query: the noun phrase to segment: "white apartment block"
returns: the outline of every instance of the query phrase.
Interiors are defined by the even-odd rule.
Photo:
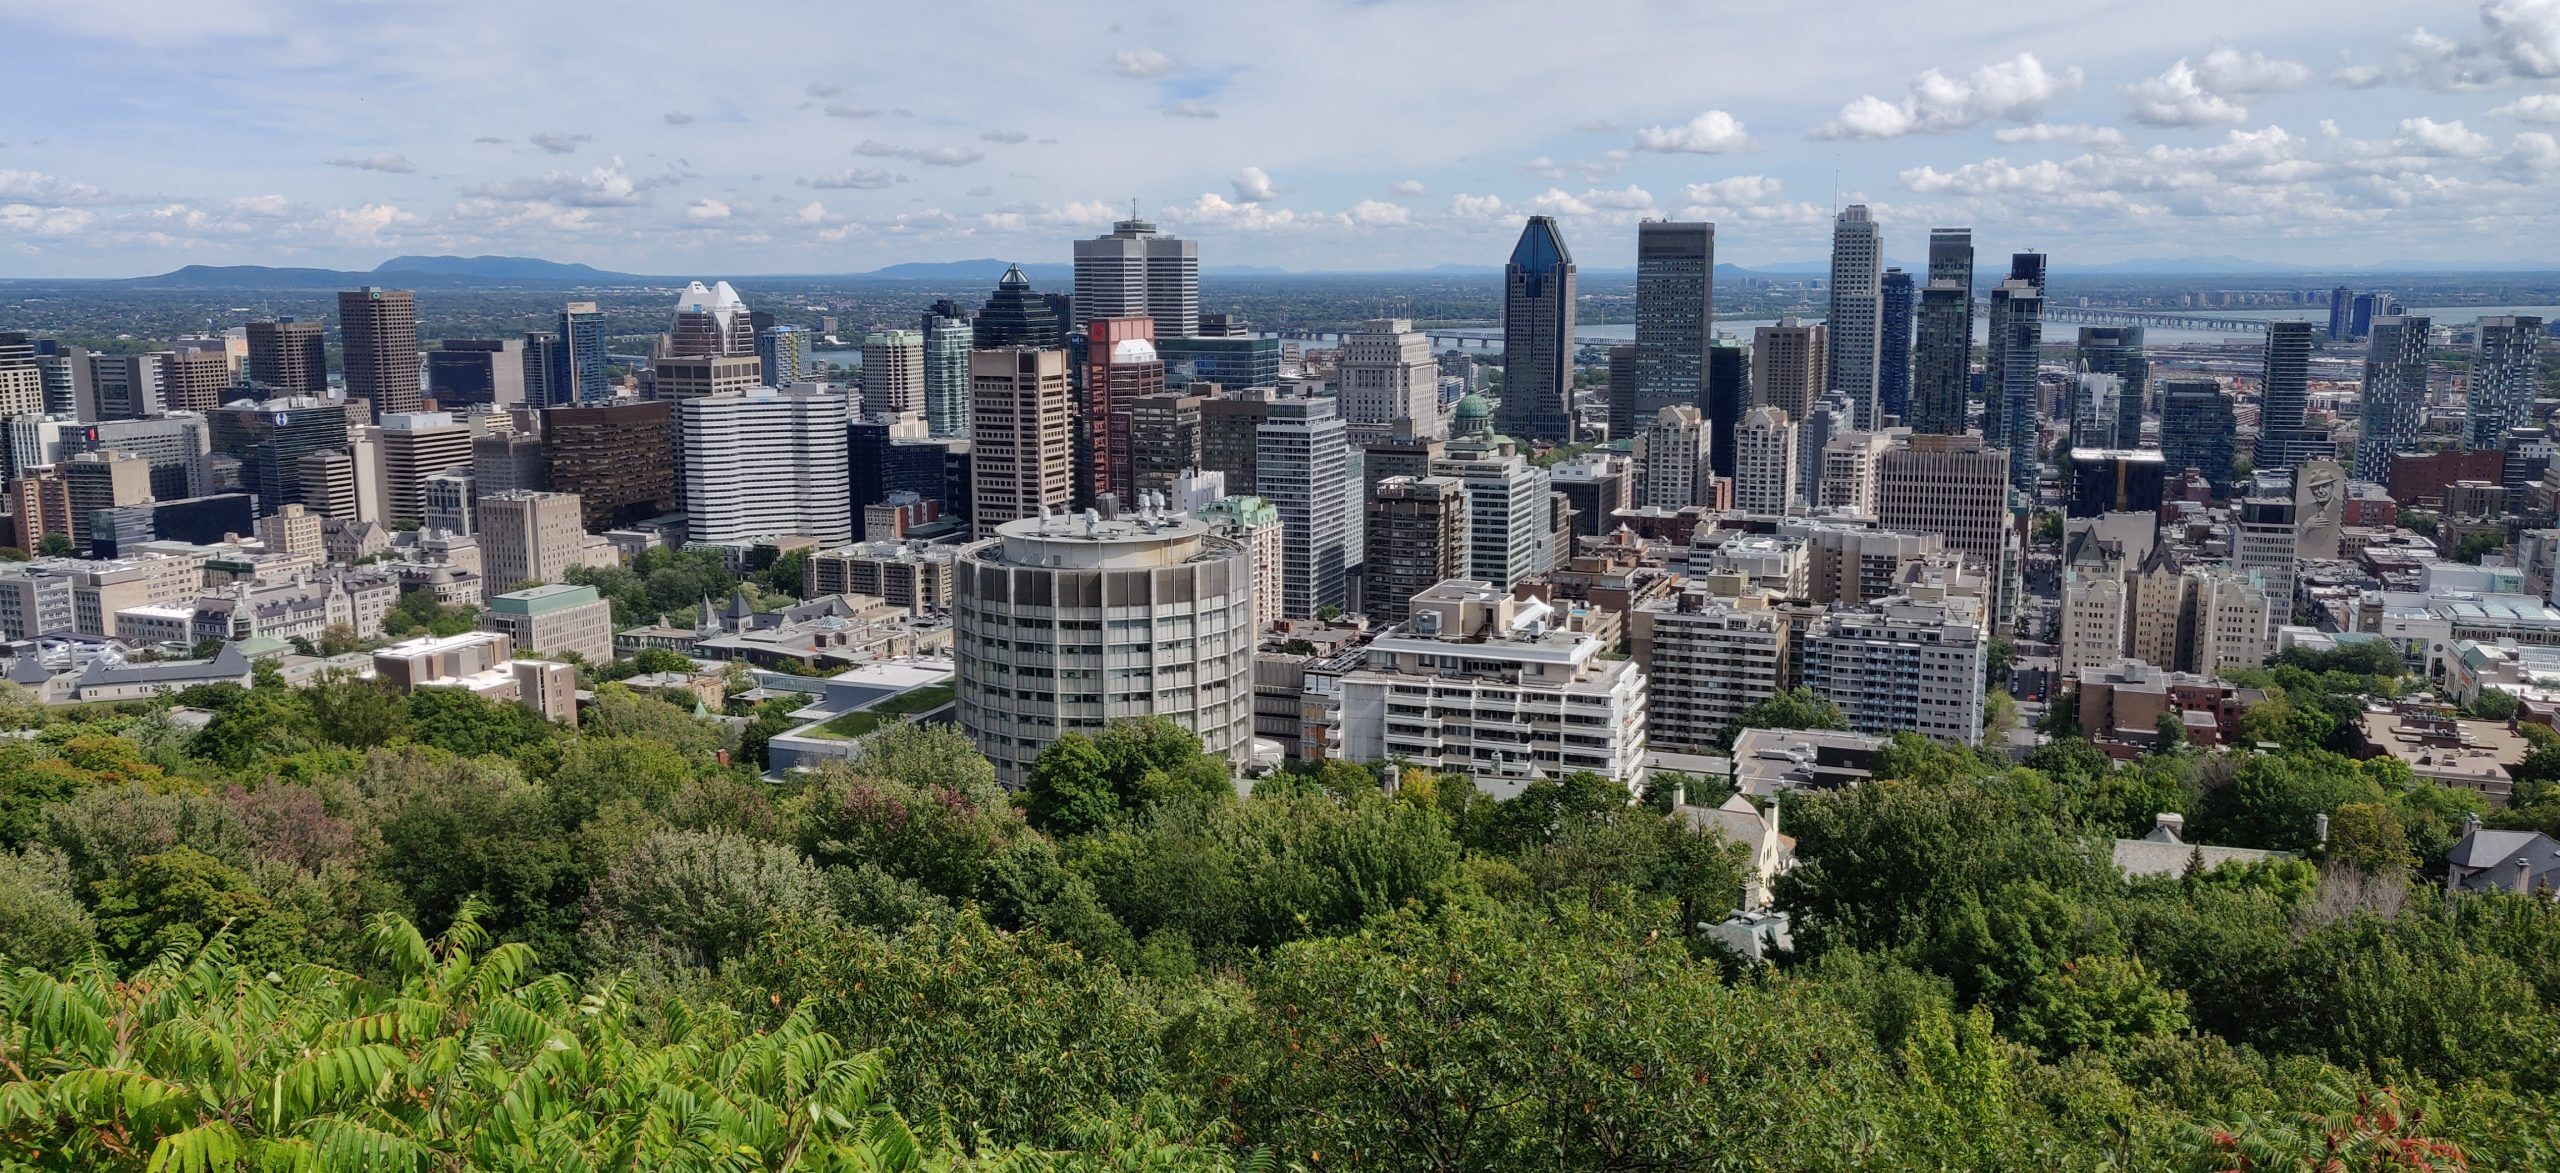
[[[809,390],[760,388],[739,393],[707,395],[678,402],[679,478],[690,543],[730,545],[779,536],[805,536],[830,546],[853,541],[846,396],[803,385]]]
[[[1785,515],[1795,497],[1798,453],[1797,428],[1784,410],[1763,406],[1746,413],[1736,431],[1734,505],[1741,512],[1766,515]]]
[[[1787,672],[1790,628],[1785,616],[1769,608],[1766,595],[1747,590],[1734,597],[1722,597],[1695,585],[1673,599],[1638,606],[1629,616],[1633,658],[1648,681],[1648,745],[1654,748],[1709,753],[1745,710],[1780,691]]]
[[[1414,330],[1410,319],[1373,319],[1345,337],[1337,358],[1335,381],[1342,411],[1354,444],[1363,446],[1387,439],[1396,420],[1411,421],[1413,436],[1438,438],[1446,433],[1438,403],[1438,368],[1429,337]]]
[[[1886,599],[1870,610],[1829,613],[1807,628],[1802,664],[1803,684],[1839,706],[1854,731],[1883,734],[1907,730],[1937,740],[1970,745],[1982,740],[1986,631],[1979,599],[1951,594],[1942,584],[1919,584],[1904,596]]]
[[[1704,502],[1713,473],[1709,457],[1711,425],[1693,405],[1664,406],[1643,434],[1643,463],[1638,505],[1649,508],[1676,509]]]
[[[1643,785],[1646,742],[1646,677],[1633,661],[1605,659],[1597,636],[1556,626],[1560,615],[1544,601],[1515,599],[1506,588],[1488,582],[1452,580],[1414,598],[1412,619],[1372,641],[1364,665],[1341,678],[1342,756],[1355,761],[1386,761],[1467,773],[1481,791],[1509,798],[1534,783],[1582,770],[1596,773],[1635,791]]]

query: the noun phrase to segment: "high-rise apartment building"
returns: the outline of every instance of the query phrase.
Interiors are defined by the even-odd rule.
[[[730,545],[779,536],[805,536],[832,546],[855,538],[846,422],[849,405],[845,395],[815,390],[758,388],[747,392],[686,399],[677,405],[679,484],[687,520],[687,541]]]
[[[734,288],[724,280],[708,287],[695,280],[680,294],[673,313],[666,356],[687,357],[721,356],[754,358],[758,356],[754,324],[751,314]]]
[[[1503,386],[1500,409],[1502,431],[1526,440],[1540,439],[1563,443],[1574,440],[1573,385],[1577,283],[1575,266],[1553,217],[1531,216],[1516,245],[1505,270]]]
[[[1891,438],[1887,433],[1851,431],[1832,435],[1819,453],[1822,468],[1816,505],[1861,516],[1872,516],[1876,513],[1877,471],[1883,454],[1892,448]]]
[[[1746,414],[1737,430],[1734,508],[1747,513],[1783,516],[1797,497],[1799,446],[1796,425],[1784,410],[1773,406],[1760,406]]]
[[[1734,436],[1742,417],[1752,402],[1749,353],[1743,346],[1720,344],[1710,349],[1708,356],[1709,380],[1708,398],[1702,406],[1709,432],[1709,460],[1716,476],[1730,478],[1735,474]]]
[[[2332,341],[2346,340],[2350,335],[2351,293],[2347,286],[2341,285],[2333,288],[2329,295],[2328,305],[2327,336]]]
[[[607,341],[604,332],[604,315],[596,301],[567,302],[559,317],[556,345],[550,348],[551,366],[548,382],[549,397],[542,402],[549,406],[598,403],[612,398]]]
[[[2500,447],[2510,429],[2534,426],[2532,407],[2541,385],[2538,358],[2539,341],[2545,334],[2543,319],[2535,316],[2492,316],[2478,319],[2467,391],[2466,441],[2469,447],[2480,449]]]
[[[2085,373],[2114,376],[2119,382],[2115,418],[2107,423],[2113,438],[2109,446],[2131,448],[2139,445],[2149,389],[2149,368],[2143,326],[2084,326],[2077,331],[2077,369]]]
[[[1683,404],[1704,408],[1709,387],[1708,352],[1714,341],[1713,283],[1715,227],[1712,223],[1645,220],[1638,224],[1634,382],[1631,396],[1612,381],[1612,437],[1631,435],[1654,418],[1662,407]]]
[[[1259,426],[1269,417],[1269,404],[1278,396],[1275,388],[1266,386],[1231,389],[1207,399],[1202,406],[1200,468],[1223,475],[1230,486],[1241,488],[1257,483],[1256,449]]]
[[[2307,426],[2306,413],[2309,360],[2312,349],[2311,324],[2302,320],[2269,321],[2262,356],[2260,428],[2254,460],[2256,469],[2289,471],[2308,459],[2330,455],[2335,445],[2326,429]]]
[[[1438,395],[1438,369],[1428,336],[1414,330],[1409,319],[1381,319],[1368,320],[1360,330],[1346,334],[1337,359],[1335,381],[1345,421],[1355,444],[1365,445],[1385,439],[1399,420],[1410,421],[1412,435],[1437,437],[1445,433]]]
[[[325,560],[324,529],[322,518],[299,503],[290,503],[255,521],[255,534],[271,551],[293,556],[309,556],[316,561]]]
[[[1410,615],[1412,598],[1444,580],[1465,576],[1469,564],[1466,486],[1458,478],[1395,476],[1377,482],[1366,510],[1365,612],[1374,624],[1391,625],[1404,622]]]
[[[1962,434],[1966,429],[1972,335],[1974,254],[1969,228],[1939,228],[1930,234],[1928,271],[1918,290],[1912,395],[1907,422],[1917,433]]]
[[[426,354],[428,388],[440,410],[453,410],[464,406],[491,405],[503,408],[524,405],[527,401],[526,371],[527,361],[523,341],[516,339],[444,339],[436,350]]]
[[[539,435],[508,431],[482,433],[474,437],[472,466],[476,491],[483,495],[522,490],[546,491],[549,487],[543,441]]]
[[[1040,752],[1063,733],[1096,735],[1113,720],[1160,716],[1201,737],[1203,752],[1240,765],[1251,753],[1255,611],[1250,553],[1242,543],[1217,535],[1201,520],[1177,514],[1107,519],[1021,517],[964,551],[955,581],[953,612],[958,724],[996,768],[1000,783],[1020,787]],[[1057,356],[1057,382],[1065,383],[1064,354],[1023,349],[979,352],[972,361],[982,391],[996,363],[1038,363],[1043,353]],[[1036,630],[1056,632],[1056,639],[1025,638]]]
[[[1252,573],[1253,627],[1258,632],[1267,630],[1283,619],[1285,556],[1284,524],[1277,508],[1261,497],[1248,495],[1221,495],[1189,510],[1192,516],[1208,526],[1212,535],[1241,544],[1248,552]]]
[[[1985,438],[2008,452],[2011,484],[2032,494],[2040,468],[2040,403],[2037,377],[2042,337],[2043,290],[2040,281],[2014,275],[1992,291],[1984,383],[1987,406]],[[2041,257],[2019,253],[2012,274],[2026,265],[2028,257],[2036,257],[2035,270],[2041,273]]]
[[[151,496],[163,502],[212,494],[214,486],[209,460],[210,444],[206,417],[190,412],[172,412],[148,419],[110,420],[54,427],[56,455],[66,457],[77,453],[113,450],[138,457],[149,466]]]
[[[1257,432],[1256,493],[1278,509],[1283,529],[1282,615],[1287,618],[1309,618],[1325,607],[1347,604],[1347,573],[1353,561],[1350,529],[1359,523],[1349,469],[1348,431],[1330,398],[1286,396],[1275,399]]]
[[[1908,595],[1887,599],[1865,610],[1831,612],[1814,620],[1804,634],[1802,685],[1837,706],[1853,731],[1878,734],[1911,732],[1942,742],[1970,745],[1981,743],[1988,629],[1979,599],[1960,595],[1935,582],[1915,585]]]
[[[338,300],[347,397],[366,401],[376,422],[390,415],[417,412],[422,404],[416,308],[412,291],[368,287],[339,293]]]
[[[1907,444],[1884,453],[1878,460],[1877,518],[1882,528],[1906,532],[1942,534],[1948,547],[1994,572],[2001,566],[2006,548],[2015,542],[2007,503],[2009,479],[2006,449],[1989,447],[1980,437],[1917,434]]]
[[[679,506],[677,473],[675,404],[661,400],[637,400],[621,403],[593,403],[553,407],[541,413],[545,479],[550,490],[579,497],[584,527],[593,533],[623,527],[673,513]]]
[[[1709,460],[1709,425],[1696,407],[1670,404],[1656,413],[1642,437],[1643,467],[1640,503],[1643,507],[1674,510],[1705,501],[1714,473]]]
[[[1092,503],[1105,493],[1115,494],[1119,500],[1134,504],[1130,401],[1165,391],[1164,365],[1154,348],[1155,321],[1144,317],[1094,317],[1085,321],[1087,340],[1077,436],[1078,500]]]
[[[1917,304],[1917,291],[1911,274],[1898,267],[1887,267],[1881,276],[1881,309],[1878,372],[1880,410],[1884,418],[1901,422],[1908,413],[1912,386],[1911,369],[1914,316]]]
[[[859,410],[865,415],[921,415],[926,405],[925,339],[920,331],[894,330],[867,334],[860,349],[861,361]]]
[[[383,520],[394,529],[419,525],[425,517],[425,489],[429,478],[452,469],[469,467],[472,457],[473,427],[443,411],[386,414],[377,429],[381,475]]]
[[[757,355],[766,385],[782,387],[809,380],[813,377],[811,334],[806,328],[794,325],[774,325],[757,328],[756,336]]]
[[[2362,429],[2357,445],[2354,473],[2357,479],[2387,483],[2393,453],[2415,449],[2424,423],[2428,368],[2428,337],[2432,323],[2427,317],[2392,315],[2375,319],[2370,326],[2368,354],[2364,366]]]
[[[1032,288],[1028,279],[1017,265],[1009,266],[972,325],[974,349],[989,350],[1019,347],[1050,348],[1063,346],[1067,327],[1048,301]]]
[[[1070,509],[1074,499],[1074,413],[1067,355],[1063,350],[1015,346],[974,351],[971,360],[971,522],[978,537],[993,536],[1004,523]],[[988,316],[980,315],[982,331]]]
[[[306,396],[325,398],[328,394],[326,350],[322,323],[285,318],[274,321],[252,322],[247,325],[250,383],[271,397]]]
[[[161,354],[163,410],[203,413],[217,407],[234,390],[235,380],[228,354],[220,350],[191,347],[182,347]]]
[[[38,361],[34,339],[22,332],[0,333],[0,418],[39,414],[47,410],[45,373]]]
[[[1834,392],[1823,395],[1812,404],[1803,418],[1795,420],[1798,450],[1794,481],[1794,503],[1807,506],[1819,505],[1824,499],[1822,480],[1825,468],[1823,454],[1833,438],[1854,432],[1854,408],[1846,395]]]
[[[1879,227],[1871,218],[1867,206],[1855,203],[1840,211],[1834,225],[1828,293],[1827,334],[1827,389],[1847,396],[1853,411],[1853,426],[1864,431],[1878,428],[1879,404],[1879,360],[1882,331],[1881,242]]]
[[[2230,397],[2224,394],[2219,382],[2210,378],[2183,377],[2163,379],[2160,386],[2161,421],[2160,445],[2164,461],[2173,474],[2186,469],[2197,469],[2218,491],[2231,483],[2237,447],[2235,415]]]
[[[1531,463],[1510,444],[1494,442],[1485,433],[1467,434],[1449,441],[1444,455],[1430,465],[1430,475],[1458,478],[1468,493],[1469,569],[1467,577],[1509,588],[1528,578],[1546,573],[1552,565],[1551,478],[1547,470]]]
[[[1792,317],[1782,317],[1776,325],[1755,328],[1751,355],[1751,402],[1757,406],[1773,407],[1785,412],[1790,422],[1804,419],[1814,402],[1826,392],[1825,366],[1830,348],[1824,323],[1806,324]]]
[[[586,537],[580,500],[573,494],[516,490],[481,494],[478,504],[479,540],[485,589],[492,595],[514,591],[528,584],[559,583],[569,568],[579,564]]]
[[[922,321],[924,339],[925,413],[928,435],[938,438],[956,438],[968,435],[969,413],[969,356],[974,344],[974,326],[954,305],[952,313],[926,312]]]
[[[1081,329],[1097,318],[1151,318],[1159,335],[1185,338],[1200,333],[1198,242],[1158,234],[1156,224],[1133,217],[1115,223],[1110,234],[1075,242],[1071,327]]]
[[[1788,686],[1792,628],[1787,616],[1771,608],[1765,595],[1740,589],[1720,596],[1703,583],[1694,583],[1674,598],[1643,603],[1628,614],[1632,657],[1648,680],[1648,744],[1655,748],[1686,752],[1719,752],[1725,747],[1723,738],[1745,711]]]

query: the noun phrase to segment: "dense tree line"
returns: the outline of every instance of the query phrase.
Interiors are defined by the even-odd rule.
[[[1333,762],[1264,779],[1243,799],[1191,736],[1153,720],[1060,740],[1017,796],[953,733],[898,724],[866,738],[859,760],[780,785],[761,780],[738,727],[609,683],[574,731],[456,691],[399,696],[358,680],[199,689],[176,699],[213,717],[198,731],[146,703],[55,714],[0,696],[0,899],[0,1150],[31,1168],[1112,1168],[2549,1168],[2560,1162],[2560,909],[2515,895],[2443,896],[2431,873],[2476,800],[2334,752],[2325,718],[2357,666],[2284,664],[2269,677],[2290,713],[2268,723],[2281,752],[2215,756],[2176,746],[2125,764],[2065,739],[2021,765],[1903,737],[1864,788],[1789,797],[1780,814],[1801,861],[1779,884],[1797,946],[1774,967],[1742,964],[1699,929],[1726,917],[1742,886],[1740,850],[1593,776],[1560,777],[1498,802],[1457,778]],[[2191,839],[2294,851],[2296,858],[2128,883],[2109,851],[2165,810],[2185,814]]]

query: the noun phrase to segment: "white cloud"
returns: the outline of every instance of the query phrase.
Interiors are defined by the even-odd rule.
[[[798,208],[794,217],[803,224],[822,224],[828,219],[828,212],[822,202],[811,201]]]
[[[65,204],[99,202],[109,198],[97,188],[86,184],[64,183],[53,175],[29,170],[0,169],[0,198],[37,201],[49,204]]]
[[[2504,116],[2531,123],[2560,125],[2560,93],[2525,95],[2515,101],[2493,109],[2489,113],[2494,116]]]
[[[1111,68],[1119,75],[1136,78],[1158,78],[1171,74],[1178,67],[1173,59],[1154,49],[1142,47],[1115,51],[1110,58]]]
[[[1959,78],[1931,68],[1911,83],[1909,95],[1897,104],[1869,94],[1845,105],[1836,118],[1815,128],[1813,137],[1823,139],[1886,139],[1913,133],[1935,133],[1961,129],[1987,121],[2032,122],[2051,101],[2082,86],[2082,73],[2076,66],[2057,73],[2047,70],[2033,54],[2023,53],[2008,61],[1981,66]]]
[[[2401,120],[2394,145],[2409,154],[2432,157],[2465,158],[2484,157],[2495,152],[2495,147],[2487,137],[2467,129],[2460,120],[2443,123],[2424,117]]]
[[[593,141],[593,137],[587,133],[569,132],[546,132],[532,135],[527,140],[545,153],[556,154],[574,153],[580,145]]]
[[[2331,75],[2332,82],[2346,89],[2368,89],[2383,84],[2389,77],[2388,72],[2381,67],[2368,64],[2351,64],[2344,65]]]
[[[367,244],[379,242],[386,231],[395,225],[414,220],[415,216],[393,205],[376,203],[368,203],[358,207],[333,209],[324,215],[320,228],[348,244]]]
[[[699,222],[725,221],[732,217],[733,209],[728,203],[706,197],[697,200],[687,208],[685,214],[688,220]]]
[[[682,111],[669,111],[662,115],[662,119],[667,125],[681,126],[690,124],[696,120],[695,115]]]
[[[1421,181],[1413,179],[1405,179],[1392,184],[1389,189],[1391,193],[1404,196],[1417,196],[1425,194],[1427,190],[1426,186]]]
[[[1125,210],[1100,201],[1073,201],[1059,206],[1032,204],[1009,205],[979,217],[990,229],[1009,230],[1097,227],[1109,225],[1124,214]]]
[[[1753,174],[1685,185],[1681,193],[1684,206],[1679,214],[1685,219],[1736,220],[1764,223],[1814,224],[1830,219],[1829,211],[1815,204],[1787,199],[1782,180],[1763,174]]]
[[[2271,57],[2256,51],[2244,53],[2226,46],[2212,49],[2197,63],[2196,74],[2204,88],[2215,92],[2256,96],[2299,88],[2311,79],[2312,70],[2300,61]]]
[[[1599,190],[1586,191],[1581,197],[1584,202],[1595,208],[1630,210],[1648,209],[1654,205],[1653,197],[1642,188],[1631,184],[1620,191]]]
[[[2482,5],[2481,18],[2488,29],[2489,45],[2519,77],[2538,78],[2560,77],[2560,0],[2488,0]]]
[[[652,186],[633,179],[616,159],[611,165],[594,168],[582,175],[556,171],[543,176],[485,183],[472,188],[468,194],[492,199],[547,202],[580,207],[628,206],[645,202],[645,192]]]
[[[874,140],[866,140],[852,149],[853,154],[869,157],[890,158],[902,158],[929,166],[960,167],[971,165],[984,159],[984,154],[974,148],[958,147],[919,148],[892,144]]]
[[[1750,149],[1753,145],[1743,122],[1722,109],[1710,109],[1699,114],[1685,125],[1675,127],[1653,126],[1638,130],[1635,135],[1635,148],[1646,151],[1712,154],[1730,153]]]
[[[1247,166],[1231,181],[1238,201],[1249,203],[1259,203],[1271,199],[1274,194],[1273,184],[1267,173],[1261,167]]]
[[[1018,144],[1028,140],[1029,135],[1024,131],[1005,129],[992,129],[981,134],[981,140],[993,143],[1006,144]]]
[[[1493,219],[1508,216],[1510,211],[1502,199],[1495,195],[1478,196],[1461,193],[1453,197],[1449,212],[1454,216],[1466,219]]]
[[[1993,132],[1994,140],[2006,144],[2050,144],[2079,146],[2103,149],[2121,149],[2127,144],[2124,134],[2116,128],[2082,123],[2068,124],[2037,123],[2025,126],[1999,128]]]
[[[1163,110],[1164,116],[1189,119],[1215,119],[1220,116],[1219,111],[1196,99],[1187,98],[1176,101]]]
[[[329,165],[337,167],[400,174],[407,174],[415,172],[415,166],[405,155],[395,152],[381,151],[358,157],[342,157],[329,160]]]
[[[2187,59],[2181,58],[2159,75],[2124,88],[2133,100],[2127,114],[2137,122],[2154,127],[2192,127],[2238,123],[2249,116],[2246,106],[2207,89]]]
[[[53,238],[76,237],[88,230],[97,218],[95,213],[84,209],[64,207],[43,207],[22,203],[0,204],[0,229],[13,234]]]
[[[875,190],[893,186],[901,178],[884,170],[868,168],[852,168],[808,179],[806,184],[812,188]]]
[[[1410,223],[1410,211],[1403,206],[1376,200],[1363,200],[1351,208],[1345,215],[1351,224],[1366,226],[1380,226],[1403,225]]]
[[[1264,204],[1236,203],[1214,193],[1204,193],[1190,204],[1172,206],[1166,209],[1167,218],[1186,223],[1231,230],[1264,231],[1297,227],[1305,223],[1294,211],[1271,208]]]
[[[1550,158],[1542,155],[1532,159],[1521,165],[1521,169],[1524,173],[1537,177],[1551,180],[1564,178],[1564,170]]]

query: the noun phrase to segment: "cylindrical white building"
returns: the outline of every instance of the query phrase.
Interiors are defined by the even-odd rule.
[[[1100,520],[1088,514],[1012,520],[963,552],[954,582],[954,610],[959,722],[1008,786],[1021,786],[1040,751],[1067,731],[1095,735],[1113,720],[1160,714],[1200,734],[1206,753],[1240,762],[1251,753],[1255,611],[1252,554],[1242,543],[1212,534],[1208,525],[1179,513]]]

